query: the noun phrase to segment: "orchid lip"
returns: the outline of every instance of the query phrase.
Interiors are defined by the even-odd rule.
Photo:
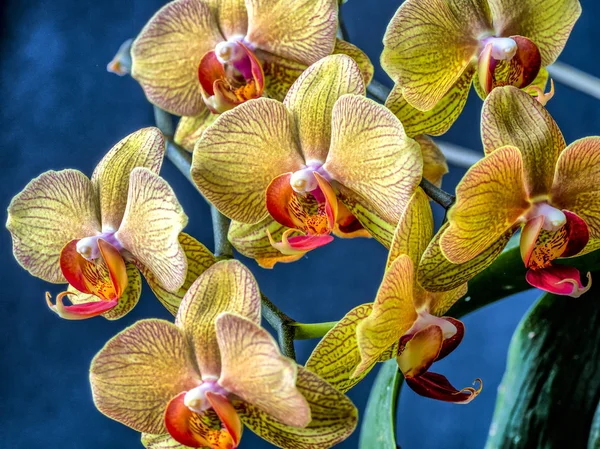
[[[186,392],[184,399],[184,403],[192,412],[201,413],[213,407],[206,396],[207,391],[208,392],[219,394],[226,397],[228,393],[224,388],[220,386],[216,380],[211,379],[203,382],[198,386]]]
[[[103,232],[95,236],[86,237],[79,240],[76,245],[77,252],[88,261],[93,261],[101,256],[100,250],[98,244],[98,240],[102,239],[114,247],[120,252],[124,249],[121,243],[116,236],[116,231],[111,230],[109,231]]]
[[[454,336],[458,331],[455,325],[449,321],[443,318],[438,317],[431,315],[428,311],[424,310],[419,312],[418,317],[413,324],[413,325],[404,335],[411,335],[431,325],[436,325],[442,330],[443,336],[445,340],[450,338]]]
[[[483,47],[491,42],[492,45],[491,57],[498,60],[511,60],[515,55],[518,49],[517,44],[514,39],[510,38],[500,37],[489,37],[482,40]]]

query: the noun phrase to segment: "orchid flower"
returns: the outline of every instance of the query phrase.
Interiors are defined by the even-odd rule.
[[[350,311],[320,342],[309,359],[306,366],[343,392],[355,385],[379,362],[395,357],[408,385],[420,395],[448,402],[469,403],[482,389],[469,387],[457,391],[443,375],[428,371],[432,364],[451,353],[461,341],[464,335],[464,324],[458,320],[442,315],[461,297],[466,293],[466,283],[448,292],[433,293],[427,291],[417,282],[416,271],[422,254],[433,235],[433,219],[427,196],[419,187],[414,194],[396,229],[388,258],[386,270],[374,303],[361,305]]]
[[[114,146],[99,163],[90,179],[78,170],[48,171],[30,182],[12,201],[8,209],[7,227],[13,237],[13,252],[18,262],[33,275],[51,283],[70,283],[69,289],[58,295],[55,306],[46,294],[49,307],[60,316],[69,319],[82,319],[102,315],[109,319],[117,319],[127,313],[138,301],[141,290],[140,269],[154,289],[177,292],[186,280],[187,260],[180,238],[186,246],[195,247],[198,242],[180,233],[188,221],[170,186],[158,175],[163,159],[165,147],[163,136],[157,128],[146,128],[129,135]],[[74,305],[65,307],[62,299],[69,296]]]
[[[144,434],[143,441],[148,448],[160,448],[168,440],[168,447],[197,447],[217,449],[232,449],[238,447],[244,424],[259,436],[281,448],[317,449],[330,447],[349,436],[357,424],[357,411],[349,399],[320,378],[281,354],[273,337],[260,326],[261,296],[252,274],[239,261],[219,261],[207,270],[193,283],[182,302],[174,323],[153,319],[139,321],[110,340],[93,360],[90,373],[93,397],[97,408],[106,415]]]
[[[364,96],[365,88],[359,67],[349,56],[333,55],[320,60],[304,72],[291,88],[283,103],[264,98],[245,103],[223,114],[205,131],[195,147],[191,171],[193,180],[205,197],[225,215],[239,222],[254,225],[269,218],[288,228],[277,242],[272,238],[272,245],[284,255],[296,259],[306,252],[332,241],[331,233],[348,236],[358,229],[353,223],[357,220],[367,227],[379,220],[395,224],[421,178],[423,160],[418,143],[406,136],[399,120],[385,108]],[[262,228],[264,236],[270,226],[267,220]]]
[[[162,7],[147,24],[134,42],[131,50],[132,62],[131,74],[141,85],[150,101],[163,109],[183,117],[176,132],[175,141],[191,151],[195,141],[218,114],[249,100],[263,96],[282,100],[295,79],[311,64],[332,53],[346,53],[360,61],[367,83],[373,75],[373,67],[365,54],[352,44],[336,39],[338,6],[336,0],[301,0],[292,2],[281,0],[175,0]]]
[[[385,104],[401,119],[408,135],[426,134],[439,135],[447,131],[463,110],[472,80],[479,95],[483,98],[496,86],[511,85],[520,88],[535,87],[539,90],[544,88],[548,75],[545,69],[558,58],[581,11],[579,0],[559,0],[551,2],[540,0],[407,0],[400,7],[387,29],[381,61],[383,68],[396,83]]]
[[[515,232],[521,228],[520,243],[522,260],[528,269],[526,279],[533,286],[555,294],[578,297],[589,289],[591,279],[589,273],[587,286],[583,285],[578,269],[555,263],[558,258],[584,254],[600,247],[600,218],[596,201],[600,196],[600,177],[597,161],[600,156],[600,137],[589,137],[578,140],[567,146],[557,125],[545,108],[531,96],[513,87],[508,86],[493,90],[484,103],[481,132],[486,156],[472,167],[458,185],[456,201],[448,213],[448,225],[443,227],[424,258],[433,261],[446,271],[456,274],[459,270],[472,277],[492,262]],[[452,287],[452,281],[448,276],[442,283],[424,274],[420,278],[425,287],[437,290]]]

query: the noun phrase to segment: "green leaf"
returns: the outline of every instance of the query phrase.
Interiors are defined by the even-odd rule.
[[[382,364],[372,388],[364,415],[361,429],[359,449],[371,449],[375,447],[379,449],[397,449],[395,434],[396,412],[396,403],[399,391],[402,381],[402,375],[398,368],[396,360],[392,359]]]

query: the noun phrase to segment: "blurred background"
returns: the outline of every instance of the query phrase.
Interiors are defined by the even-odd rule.
[[[76,168],[89,175],[98,161],[113,144],[133,131],[153,124],[152,110],[140,87],[129,77],[120,78],[105,71],[105,67],[124,40],[135,35],[164,2],[160,0],[105,0],[101,2],[5,0],[0,7],[1,59],[0,108],[0,166],[2,170],[0,202],[3,208],[32,178],[49,169]],[[149,317],[172,318],[145,286],[139,305],[128,316],[114,323],[100,318],[79,322],[60,321],[45,305],[44,294],[48,289],[55,296],[61,289],[30,276],[12,257],[9,232],[0,232],[2,294],[0,298],[0,447],[8,449],[57,449],[142,448],[138,433],[101,415],[92,404],[87,372],[92,357],[110,337],[137,320]],[[486,440],[512,331],[539,293],[532,291],[506,299],[465,318],[466,338],[455,352],[435,366],[435,371],[444,374],[458,387],[468,386],[477,376],[484,380],[484,391],[469,405],[451,405],[420,397],[403,388],[398,411],[398,439],[402,449],[480,449]],[[245,261],[256,276],[262,290],[286,313],[302,323],[338,320],[352,307],[373,300],[382,275],[387,251],[374,240],[338,240],[311,253],[298,262],[263,271],[252,261]],[[376,66],[376,79],[390,87],[391,83],[378,64],[385,29],[401,0],[351,0],[342,7],[351,41],[366,51]],[[600,134],[599,101],[557,83],[556,95],[548,107],[569,142],[584,136]],[[600,1],[582,0],[583,12],[559,60],[600,77],[598,56]],[[212,236],[209,209],[195,190],[169,162],[165,162],[161,175],[170,182],[190,219],[186,231],[212,248]],[[472,91],[465,112],[443,139],[481,152],[479,132],[480,99]],[[364,408],[375,371],[349,394],[361,412]],[[240,447],[262,449],[270,446],[246,430]],[[465,171],[454,166],[444,180],[444,189],[452,190]],[[316,341],[296,342],[299,361],[304,363]],[[358,431],[338,448],[356,448],[358,443]]]

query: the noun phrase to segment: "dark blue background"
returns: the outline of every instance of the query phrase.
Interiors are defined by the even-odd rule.
[[[122,41],[136,34],[162,2],[158,0],[54,1],[4,0],[1,12],[1,141],[0,166],[2,170],[1,195],[2,208],[32,178],[49,169],[78,168],[89,175],[100,158],[118,139],[153,122],[152,111],[136,81],[107,74],[104,68]],[[146,287],[136,310],[120,321],[110,322],[100,318],[81,322],[62,321],[46,309],[43,292],[59,293],[59,288],[36,279],[19,267],[12,257],[9,232],[0,233],[1,256],[0,339],[2,343],[0,381],[0,447],[10,449],[84,449],[141,447],[137,433],[101,415],[92,405],[87,372],[91,358],[111,336],[138,319],[149,317],[171,318]],[[434,368],[445,374],[458,386],[466,386],[476,377],[484,378],[484,391],[468,406],[450,405],[418,397],[406,388],[402,393],[399,408],[398,437],[403,449],[455,448],[476,449],[483,447],[491,419],[496,393],[505,366],[506,352],[512,331],[537,294],[532,292],[500,302],[466,318],[467,334],[461,347]],[[372,240],[335,241],[294,264],[277,266],[273,271],[261,270],[253,261],[248,263],[266,294],[293,318],[305,322],[337,320],[351,307],[372,300],[379,284],[386,255],[384,248]],[[401,1],[379,0],[350,0],[343,8],[352,41],[364,49],[377,64],[384,29]],[[548,105],[568,141],[588,135],[600,134],[599,102],[559,84],[556,98]],[[584,11],[560,60],[599,76],[598,56],[600,4],[593,0],[582,0]],[[211,248],[212,237],[208,207],[178,171],[168,161],[161,172],[174,188],[191,221],[186,230]],[[466,111],[444,139],[480,150],[479,123],[480,100],[472,93]],[[362,411],[374,373],[349,394]],[[241,447],[263,448],[269,446],[246,431]],[[305,360],[315,342],[301,342],[296,345],[301,362]],[[445,188],[452,188],[464,171],[456,168],[445,180]],[[356,448],[359,431],[339,447]],[[387,76],[378,68],[376,78],[389,84]]]

